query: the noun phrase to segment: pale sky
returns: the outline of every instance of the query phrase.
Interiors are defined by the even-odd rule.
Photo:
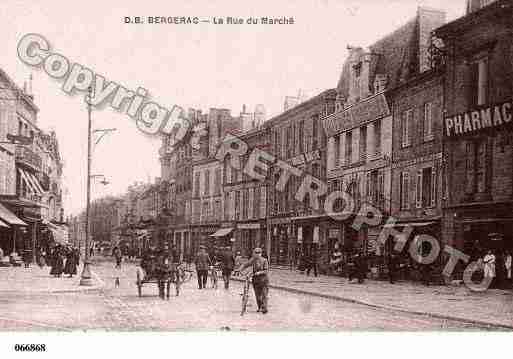
[[[2,20],[0,65],[21,88],[32,71],[35,101],[40,109],[38,124],[41,129],[56,129],[65,166],[65,185],[68,190],[65,202],[65,215],[79,212],[85,205],[85,191],[87,115],[82,95],[68,96],[61,90],[62,82],[54,80],[42,71],[27,66],[17,58],[16,50],[19,39],[27,33],[39,33],[49,40],[52,50],[134,91],[140,86],[148,90],[152,100],[169,108],[176,104],[186,108],[192,106],[206,111],[211,107],[230,108],[236,116],[246,103],[252,111],[257,103],[264,103],[269,117],[281,112],[285,95],[295,95],[301,88],[310,96],[336,86],[348,45],[367,46],[411,19],[420,5],[444,9],[450,19],[462,16],[466,0],[367,0],[355,1],[315,0],[203,1],[128,1],[124,0],[52,1],[2,0],[0,15]],[[93,112],[93,128],[118,128],[117,132],[105,138],[95,151],[93,174],[104,174],[110,183],[107,187],[95,182],[92,188],[93,198],[111,194],[121,194],[132,182],[152,180],[160,175],[158,156],[159,140],[142,134],[128,116],[108,108]],[[124,16],[197,16],[202,18],[223,17],[294,17],[295,25],[213,25],[124,24]]]

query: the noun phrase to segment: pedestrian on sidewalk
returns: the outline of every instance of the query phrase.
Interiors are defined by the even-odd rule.
[[[114,249],[113,254],[115,258],[116,263],[116,267],[114,268],[121,269],[122,255],[122,253],[119,247],[117,245]]]
[[[31,251],[28,249],[24,249],[23,254],[23,259],[25,269],[30,267],[31,259]]]
[[[62,249],[60,245],[56,247],[55,248],[53,254],[52,265],[50,273],[52,275],[55,277],[61,277],[64,267],[64,259]]]
[[[364,283],[368,270],[367,261],[366,257],[362,254],[360,254],[357,258],[356,264],[357,268],[358,283],[360,284]]]
[[[74,275],[77,274],[77,265],[78,265],[75,252],[72,248],[68,248],[66,255],[66,260],[64,268],[64,274],[68,274],[70,278]]]
[[[511,286],[512,273],[512,256],[509,250],[505,252],[505,259],[506,275],[507,285],[510,286]]]
[[[195,264],[198,282],[198,289],[205,289],[206,287],[209,267],[211,266],[211,260],[206,250],[205,246],[201,245],[199,251],[196,256],[195,260]]]
[[[392,253],[391,253],[389,257],[388,266],[389,276],[389,280],[390,284],[394,284],[396,280],[397,276],[398,266],[398,259],[396,254]]]
[[[228,245],[227,247],[225,247],[223,252],[220,257],[221,267],[224,284],[225,289],[228,290],[229,288],[229,284],[232,272],[233,272],[235,265],[235,258],[231,249]]]
[[[309,276],[311,270],[313,269],[314,273],[314,276],[317,277],[318,275],[318,267],[317,254],[315,249],[312,249],[311,254],[309,257],[306,271],[306,275]]]
[[[257,312],[261,312],[265,315],[268,311],[268,301],[269,281],[268,277],[269,265],[268,260],[262,257],[262,248],[255,248],[253,253],[253,257],[239,269],[241,272],[248,267],[252,266],[253,270],[253,276],[252,281],[256,300],[258,309]]]
[[[484,258],[483,257],[484,269],[484,275],[490,282],[491,283],[494,279],[496,274],[495,273],[495,264],[496,258],[492,251],[493,250],[488,250],[488,251]]]

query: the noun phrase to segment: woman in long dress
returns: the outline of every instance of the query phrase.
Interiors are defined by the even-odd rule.
[[[70,278],[74,275],[77,274],[77,263],[75,251],[70,248],[67,252],[66,257],[66,263],[64,269],[64,274],[68,274]]]
[[[484,275],[486,278],[490,278],[492,281],[496,274],[495,266],[496,258],[495,256],[491,250],[489,250],[483,259],[484,265]]]
[[[56,277],[60,277],[62,274],[64,266],[64,262],[63,255],[62,251],[60,247],[56,247],[54,250],[53,256],[52,267],[50,273],[52,275]]]

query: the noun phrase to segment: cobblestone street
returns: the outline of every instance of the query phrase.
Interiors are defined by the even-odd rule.
[[[240,317],[240,300],[241,284],[235,281],[230,290],[218,289],[197,290],[195,277],[185,285],[179,297],[172,296],[168,302],[158,298],[156,285],[146,285],[143,289],[143,297],[138,297],[135,282],[135,265],[126,263],[120,271],[115,269],[112,262],[98,262],[93,266],[95,273],[106,283],[102,289],[83,291],[79,286],[78,291],[51,292],[43,290],[31,291],[13,283],[12,290],[4,291],[0,301],[0,330],[114,330],[119,331],[142,330],[228,330],[238,331],[287,330],[371,330],[444,330],[487,329],[485,327],[457,321],[444,320],[390,310],[371,308],[367,306],[309,295],[302,295],[271,289],[270,294],[270,311],[266,316],[256,312],[253,300],[246,316]],[[22,268],[7,268],[0,271],[0,281],[4,287],[20,276],[27,280]],[[76,286],[76,280],[64,278],[58,279],[49,277],[54,283],[54,289]],[[40,274],[32,279],[34,283],[45,282],[45,271],[37,270]],[[116,275],[120,277],[120,287],[114,287]]]

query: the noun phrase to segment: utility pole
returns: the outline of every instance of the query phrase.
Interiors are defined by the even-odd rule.
[[[90,209],[91,175],[90,177],[91,169],[91,136],[92,132],[91,129],[92,125],[91,116],[92,107],[91,109],[92,93],[92,87],[89,87],[88,92],[86,98],[88,117],[88,132],[87,136],[88,140],[87,147],[87,187],[86,208],[85,231],[85,250],[83,271],[81,276],[80,285],[85,286],[92,286],[93,284],[90,267],[89,250],[90,245],[89,240],[89,213]]]

